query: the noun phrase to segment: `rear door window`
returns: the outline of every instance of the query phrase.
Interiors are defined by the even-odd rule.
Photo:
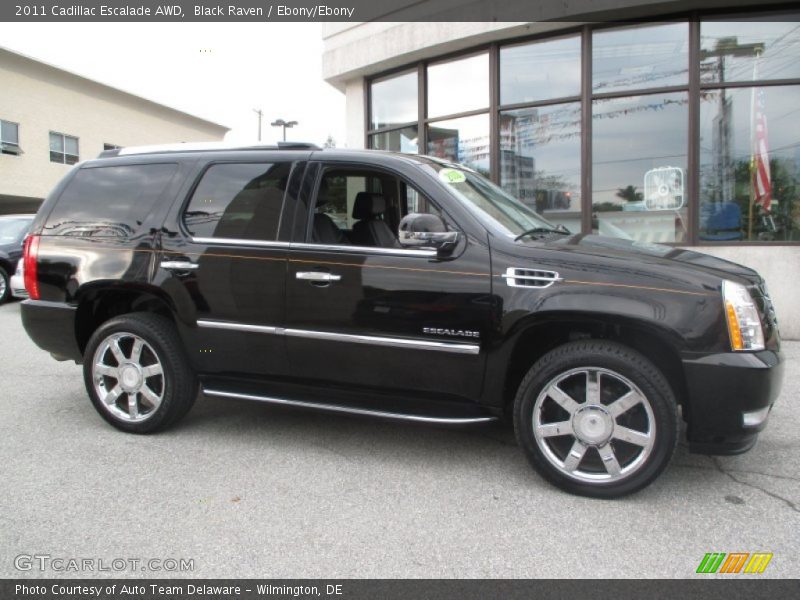
[[[86,168],[79,170],[64,190],[49,217],[44,230],[45,234],[91,237],[129,238],[137,233],[163,193],[177,170],[177,164],[147,164]]]
[[[285,191],[291,168],[291,162],[276,163],[215,163],[206,170],[197,186],[183,215],[184,226],[194,239],[211,238],[237,240],[274,241],[277,236]]]

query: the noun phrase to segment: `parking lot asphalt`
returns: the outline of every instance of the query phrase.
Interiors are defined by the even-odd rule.
[[[0,408],[0,577],[57,577],[130,576],[323,578],[692,577],[705,552],[770,552],[775,555],[762,577],[798,577],[800,565],[800,343],[786,343],[787,374],[782,395],[756,447],[742,456],[714,458],[689,454],[682,444],[667,471],[648,489],[621,500],[603,501],[571,496],[547,484],[528,465],[508,425],[496,424],[464,431],[294,410],[239,401],[201,398],[180,426],[159,435],[137,436],[115,431],[96,414],[86,395],[79,366],[55,361],[31,342],[21,326],[19,302],[0,306],[0,369],[3,375]],[[81,572],[15,568],[15,558],[21,555],[96,559],[108,568],[114,559],[192,559],[193,571],[169,573],[136,570]]]

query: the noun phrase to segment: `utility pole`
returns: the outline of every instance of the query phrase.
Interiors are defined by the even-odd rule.
[[[263,110],[259,109],[253,109],[253,110],[258,116],[258,138],[257,138],[260,143],[261,140],[262,126],[262,122]]]
[[[283,141],[286,141],[286,129],[298,125],[298,121],[286,121],[282,119],[277,119],[271,123],[271,126],[276,127],[283,127]]]

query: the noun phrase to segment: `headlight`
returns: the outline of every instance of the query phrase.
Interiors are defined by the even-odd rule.
[[[763,330],[756,305],[745,286],[731,281],[725,280],[722,285],[722,293],[728,329],[732,350],[737,351],[763,350],[765,346]]]

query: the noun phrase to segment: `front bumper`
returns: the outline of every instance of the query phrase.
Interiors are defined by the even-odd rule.
[[[690,451],[709,454],[736,454],[747,451],[755,444],[758,432],[766,426],[768,414],[779,395],[782,383],[784,364],[780,353],[771,350],[750,353],[728,353],[695,355],[682,358],[686,378],[688,397],[684,407],[685,415],[688,424],[687,435]]]

